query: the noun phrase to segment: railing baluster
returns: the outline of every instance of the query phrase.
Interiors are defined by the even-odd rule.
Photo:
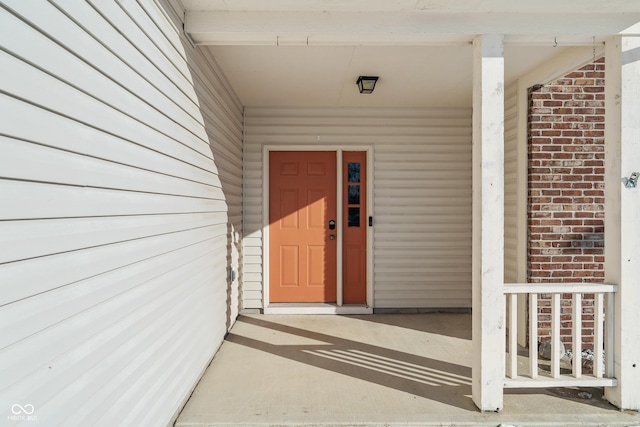
[[[530,370],[530,374],[531,378],[538,378],[538,315],[537,294],[533,293],[529,295],[529,348]]]
[[[551,340],[551,376],[557,379],[560,375],[560,357],[559,353],[560,333],[560,293],[552,293],[552,317]]]
[[[605,376],[608,378],[614,378],[614,348],[615,326],[614,312],[615,302],[615,294],[609,292],[605,297],[606,308],[604,321],[605,321],[605,352],[604,356],[605,362]]]
[[[594,320],[594,332],[593,373],[596,378],[603,378],[603,346],[604,342],[603,338],[604,328],[604,314],[603,293],[595,293]]]
[[[572,315],[573,331],[573,340],[572,344],[573,348],[573,357],[572,370],[575,378],[580,378],[582,374],[582,356],[581,358],[582,348],[582,294],[576,292],[573,296],[573,311]]]
[[[513,379],[517,378],[518,374],[518,363],[517,359],[518,355],[517,350],[517,294],[508,294],[509,306],[509,371],[509,377]]]
[[[616,387],[619,381],[615,378],[614,365],[615,321],[614,304],[618,287],[612,284],[590,283],[567,283],[515,284],[504,284],[505,306],[508,310],[506,320],[509,335],[505,344],[509,352],[505,374],[505,388],[583,387]],[[539,294],[551,294],[551,325],[550,332],[551,340],[550,377],[539,376],[539,360],[538,335],[539,319]],[[582,365],[583,329],[583,308],[584,294],[594,294],[594,350],[593,375],[585,375]],[[561,298],[563,294],[572,294],[571,327],[573,354],[573,363],[572,375],[561,375],[561,363],[563,355],[560,350],[562,343],[561,330],[563,315]],[[518,343],[517,339],[518,319],[518,307],[517,303],[519,295],[528,295],[529,371],[529,376],[518,370]]]

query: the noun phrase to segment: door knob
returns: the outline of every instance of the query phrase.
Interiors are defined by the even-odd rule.
[[[336,225],[336,221],[334,220],[330,220],[328,224],[330,230],[334,230]]]
[[[332,234],[329,236],[330,240],[335,240],[335,235]]]

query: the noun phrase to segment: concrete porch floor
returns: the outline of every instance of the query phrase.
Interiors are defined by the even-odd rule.
[[[621,412],[602,398],[602,389],[581,389],[505,390],[504,409],[501,413],[480,413],[471,401],[471,316],[467,314],[377,314],[357,316],[315,315],[244,315],[239,318],[177,420],[175,426],[254,426],[277,425],[339,426],[394,426],[473,425],[496,426],[501,424],[525,426],[546,425],[569,426],[577,425],[628,426],[640,425],[640,414],[630,411]],[[577,396],[582,390],[592,394],[592,398],[584,399]]]

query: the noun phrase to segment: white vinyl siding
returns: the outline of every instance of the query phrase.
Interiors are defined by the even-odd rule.
[[[213,60],[204,50],[194,49],[181,34],[180,24],[166,5],[153,1],[73,1],[29,2],[21,0],[4,0],[0,6],[0,26],[4,34],[0,56],[0,201],[0,408],[9,408],[14,404],[33,405],[39,424],[69,426],[168,425],[186,399],[239,311],[239,279],[229,282],[229,268],[240,269],[242,222],[242,107]]]
[[[505,282],[513,283],[518,282],[517,254],[518,220],[518,138],[518,81],[505,86],[505,122],[504,127],[505,141],[504,166],[505,176],[504,215],[505,243],[504,254]]]
[[[467,109],[278,109],[246,108],[245,114],[244,253],[244,308],[262,308],[262,261],[263,145],[333,145],[348,149],[352,145],[373,145],[374,180],[368,187],[373,192],[374,240],[373,264],[374,308],[447,308],[471,306],[471,111]]]

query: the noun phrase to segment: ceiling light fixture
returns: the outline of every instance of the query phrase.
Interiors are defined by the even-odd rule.
[[[361,94],[371,94],[375,87],[377,81],[379,77],[377,76],[358,76],[357,83],[358,87]]]

